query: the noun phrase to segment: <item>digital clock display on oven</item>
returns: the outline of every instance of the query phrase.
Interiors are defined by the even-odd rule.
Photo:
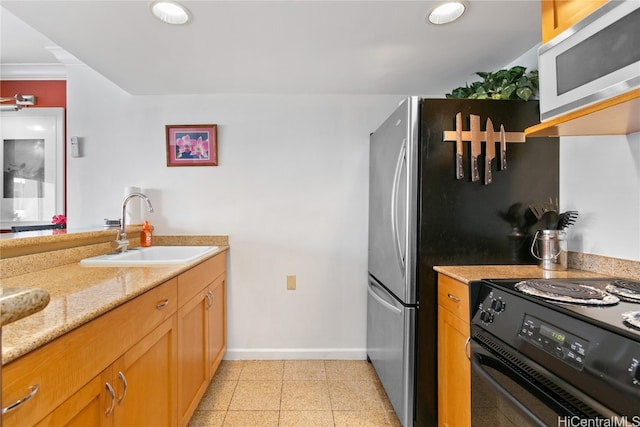
[[[584,360],[587,355],[589,344],[587,340],[583,339],[530,315],[525,314],[518,336],[527,341],[543,351],[559,359],[577,369],[581,370],[584,364]]]
[[[540,328],[540,334],[547,337],[552,339],[561,344],[565,342],[566,338],[566,335],[556,330],[550,328],[545,325],[541,325]]]

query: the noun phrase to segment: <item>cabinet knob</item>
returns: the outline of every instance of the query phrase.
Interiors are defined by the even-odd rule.
[[[113,388],[108,381],[107,383],[106,381],[105,386],[107,391],[108,391],[111,398],[111,404],[109,408],[105,411],[105,416],[110,416],[113,412],[115,405],[116,398],[114,389]]]
[[[26,396],[12,403],[7,406],[2,408],[1,414],[4,415],[4,414],[16,409],[27,401],[31,399],[37,393],[39,389],[39,385],[34,385],[29,387],[30,391]]]
[[[165,307],[169,304],[169,300],[167,299],[165,299],[165,300],[157,304],[156,303],[156,308],[160,310],[161,309]]]
[[[118,373],[118,377],[122,383],[123,385],[123,391],[122,396],[118,398],[118,403],[120,406],[126,397],[128,386],[128,384],[125,376],[120,370]]]
[[[206,295],[207,303],[207,309],[211,308],[213,304],[213,295],[212,291],[208,291]]]
[[[450,293],[449,294],[448,292],[447,297],[450,299],[455,302],[460,302],[461,300],[460,298],[455,296]]]

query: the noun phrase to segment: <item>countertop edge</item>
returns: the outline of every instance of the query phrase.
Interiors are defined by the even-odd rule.
[[[536,265],[466,265],[462,266],[434,266],[434,270],[464,283],[468,284],[473,281],[484,279],[550,278],[578,278],[601,277],[612,277],[606,274],[584,271],[583,270],[571,269],[560,271],[544,270]]]

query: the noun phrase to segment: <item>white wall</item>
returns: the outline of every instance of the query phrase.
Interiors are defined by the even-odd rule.
[[[640,261],[640,133],[623,136],[576,137],[562,137],[560,145],[560,192],[561,208],[565,210],[579,210],[579,218],[575,225],[568,229],[568,248],[573,251]]]
[[[228,307],[229,358],[364,358],[366,341],[367,225],[368,193],[368,135],[391,113],[402,96],[282,96],[278,95],[162,96],[130,96],[86,66],[71,66],[68,77],[68,134],[81,136],[84,157],[68,159],[68,215],[70,227],[100,226],[104,218],[120,218],[124,186],[140,186],[153,202],[156,213],[146,215],[159,234],[228,234],[231,240]],[[219,167],[166,167],[165,124],[218,123]],[[297,275],[297,291],[286,291],[286,275]]]
[[[84,157],[68,159],[68,213],[70,227],[100,226],[104,218],[120,218],[124,186],[140,186],[152,200],[157,212],[148,216],[158,234],[226,234],[230,235],[229,312],[229,358],[364,358],[366,342],[366,296],[368,176],[368,136],[396,106],[403,96],[206,95],[198,96],[130,96],[84,65],[68,67],[68,134],[81,137]],[[561,138],[561,208],[580,210],[579,222],[570,229],[569,244],[571,250],[640,261],[640,136],[634,136]],[[165,124],[218,123],[220,167],[166,167]],[[297,275],[298,290],[286,291],[286,275]]]

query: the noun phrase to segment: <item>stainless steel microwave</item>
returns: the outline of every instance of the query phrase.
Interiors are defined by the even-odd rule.
[[[542,121],[550,119],[627,92],[640,86],[640,0],[611,0],[572,27],[566,30],[539,48],[538,52],[540,88],[540,109]]]

